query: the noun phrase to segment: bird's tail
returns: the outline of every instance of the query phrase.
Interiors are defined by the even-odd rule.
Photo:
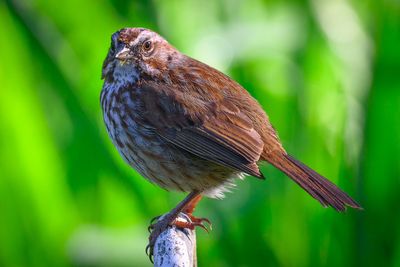
[[[283,153],[275,153],[266,157],[267,161],[282,171],[306,191],[314,198],[318,200],[323,206],[330,206],[339,211],[344,211],[347,206],[358,209],[363,209],[360,205],[330,181],[299,161],[287,154]]]

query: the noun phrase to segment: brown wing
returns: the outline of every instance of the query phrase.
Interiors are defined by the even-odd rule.
[[[264,145],[259,134],[253,127],[250,119],[246,116],[226,98],[211,102],[200,99],[190,95],[181,93],[177,90],[172,90],[172,88],[160,88],[150,83],[142,84],[142,102],[146,111],[143,115],[154,127],[159,136],[178,147],[202,158],[246,173],[262,179],[263,177],[256,163],[260,158]]]

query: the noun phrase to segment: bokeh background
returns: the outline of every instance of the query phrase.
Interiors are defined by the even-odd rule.
[[[237,188],[222,201],[206,200],[200,203],[196,213],[213,221],[213,231],[209,234],[198,230],[198,257],[200,266],[400,266],[400,2],[396,0],[373,1],[318,0],[278,1],[274,0],[228,1],[160,1],[90,0],[86,1],[2,0],[0,4],[0,266],[151,266],[144,252],[147,241],[147,226],[150,219],[171,209],[185,195],[163,191],[144,180],[123,162],[109,140],[102,121],[99,99],[102,82],[100,78],[102,62],[106,55],[111,34],[118,29],[129,26],[147,27],[159,32],[180,50],[221,70],[240,82],[265,108],[288,151],[338,184],[364,206],[364,212],[350,210],[342,215],[322,207],[281,173],[268,166],[262,168],[267,178],[265,182],[250,178],[238,182]]]

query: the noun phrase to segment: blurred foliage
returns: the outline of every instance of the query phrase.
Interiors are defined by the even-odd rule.
[[[144,251],[147,240],[147,225],[150,219],[171,209],[185,195],[166,192],[150,184],[123,163],[105,132],[99,102],[101,66],[109,45],[110,35],[119,28],[130,26],[147,27],[159,32],[180,50],[225,72],[237,80],[257,98],[268,113],[288,151],[337,183],[364,206],[364,212],[350,210],[343,215],[322,207],[281,173],[268,166],[262,168],[268,180],[262,181],[250,178],[239,182],[236,190],[222,201],[203,200],[196,212],[213,220],[214,230],[208,235],[198,230],[198,254],[200,266],[400,266],[400,137],[400,2],[395,0],[373,1],[318,0],[302,1],[226,1],[160,1],[90,0],[86,1],[2,0],[0,7],[0,266],[150,266]]]

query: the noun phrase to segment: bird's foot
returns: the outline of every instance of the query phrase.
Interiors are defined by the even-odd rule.
[[[154,246],[159,235],[167,229],[176,218],[169,213],[168,214],[161,216],[157,216],[152,219],[148,228],[148,230],[150,233],[149,239],[149,243],[146,247],[146,253],[149,257],[150,260],[153,264],[153,258]]]
[[[179,228],[188,228],[186,229],[194,230],[196,226],[200,227],[206,231],[208,234],[211,229],[212,231],[212,224],[210,220],[206,218],[200,218],[196,217],[189,213],[181,213],[186,220],[179,219],[179,218],[174,220],[173,225],[174,225]],[[208,225],[208,229],[205,224],[206,222]]]
[[[177,228],[194,230],[196,226],[200,227],[208,233],[212,229],[212,225],[210,221],[206,218],[198,218],[192,215],[187,213],[182,212],[177,216],[173,216],[175,215],[169,213],[165,215],[156,217],[151,220],[150,225],[148,229],[150,233],[149,239],[149,243],[146,248],[146,253],[149,257],[151,262],[153,263],[153,258],[154,246],[159,235],[163,232],[170,226],[176,226]],[[206,227],[205,223],[209,224],[209,228]]]

